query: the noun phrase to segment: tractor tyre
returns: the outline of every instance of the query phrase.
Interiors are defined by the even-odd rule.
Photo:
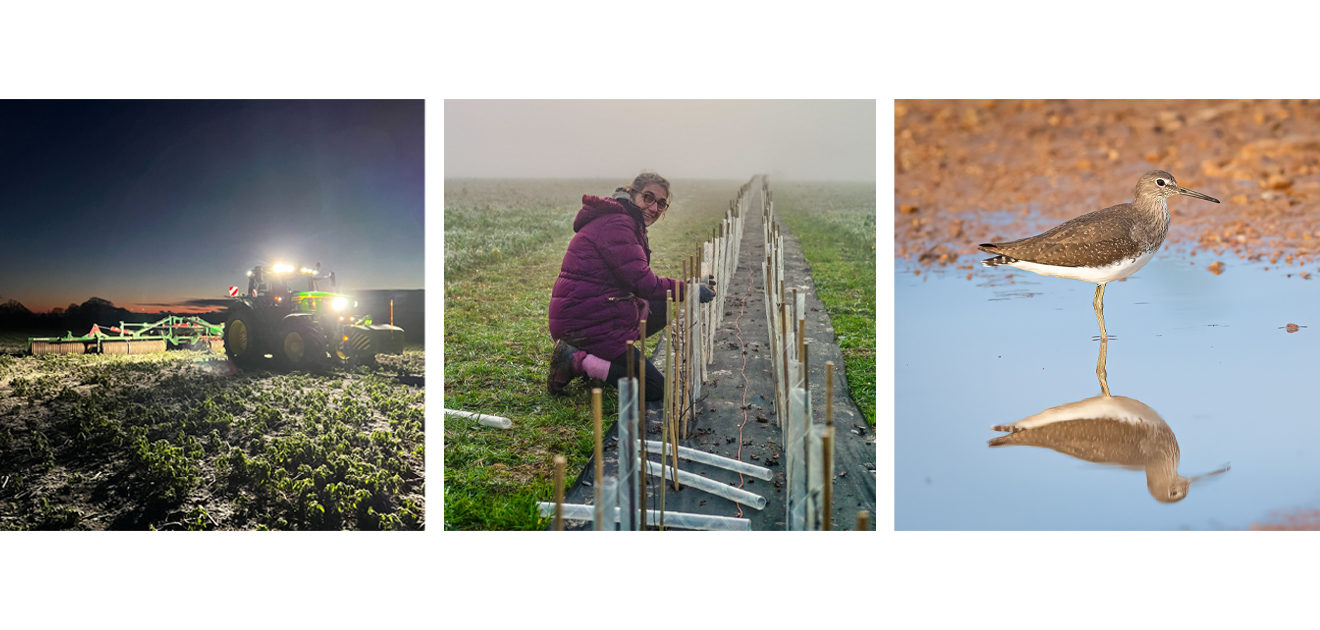
[[[275,354],[281,367],[286,370],[306,370],[321,367],[328,359],[325,337],[308,317],[288,317],[283,321],[275,349]]]
[[[249,368],[255,366],[264,355],[261,348],[256,332],[256,321],[252,309],[245,306],[232,307],[227,315],[223,336],[225,352],[230,361],[241,368]]]

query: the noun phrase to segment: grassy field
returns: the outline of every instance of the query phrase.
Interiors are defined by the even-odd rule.
[[[444,524],[446,529],[540,529],[546,524],[536,513],[535,502],[552,497],[552,456],[566,455],[570,477],[585,465],[592,450],[589,393],[579,380],[568,397],[552,398],[545,393],[545,380],[552,343],[546,326],[550,292],[572,232],[571,225],[583,194],[607,195],[620,182],[572,180],[447,180],[445,191],[445,407],[510,417],[515,427],[507,431],[483,427],[465,419],[445,419],[445,491]],[[650,228],[654,270],[661,276],[678,276],[683,260],[711,235],[742,181],[673,181],[674,205],[667,217]],[[860,212],[848,211],[839,217],[868,221],[874,245],[874,186],[870,186],[870,218],[859,218]],[[618,411],[612,389],[606,389],[604,410],[607,420]],[[874,329],[871,338],[871,406],[874,410]],[[851,191],[840,208],[861,207]],[[874,266],[870,271],[873,312]]]
[[[620,182],[600,180],[447,180],[445,191],[445,407],[511,417],[515,428],[506,432],[459,419],[445,419],[445,529],[536,529],[545,526],[534,505],[552,494],[552,458],[556,453],[567,456],[570,476],[586,464],[592,449],[589,393],[578,380],[568,397],[552,398],[544,392],[549,355],[553,345],[547,326],[548,301],[584,194],[608,195]],[[742,181],[673,181],[673,206],[667,216],[649,229],[655,272],[663,276],[679,276],[682,261],[718,224]],[[613,390],[606,389],[604,415],[618,413]]]
[[[817,291],[829,314],[844,358],[848,385],[855,403],[871,425],[875,426],[876,330],[875,312],[876,232],[875,185],[871,184],[836,183],[831,185],[771,182],[771,190],[776,212],[789,231],[798,237],[805,258],[809,261]]]
[[[21,356],[27,334],[7,333],[0,337],[0,529],[422,529],[424,524],[423,348],[410,346],[402,356],[381,356],[379,368],[337,369],[320,373],[235,372],[221,352],[181,351],[140,355],[65,355]]]

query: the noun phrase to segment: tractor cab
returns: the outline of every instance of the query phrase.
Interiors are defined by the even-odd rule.
[[[225,347],[230,359],[242,366],[255,366],[266,356],[271,356],[287,367],[302,367],[321,363],[327,359],[370,359],[379,353],[401,354],[403,345],[403,329],[391,325],[373,324],[370,317],[356,317],[357,301],[335,291],[336,281],[334,272],[322,273],[319,262],[314,269],[279,263],[272,265],[257,265],[248,272],[248,291],[239,297],[236,287],[230,287],[230,295],[238,299],[226,314]]]
[[[256,300],[305,312],[316,312],[323,302],[334,302],[339,306],[334,310],[342,310],[346,302],[345,297],[335,293],[336,280],[334,272],[322,273],[318,262],[315,269],[304,267],[297,268],[283,263],[278,263],[269,267],[258,265],[248,272],[249,282],[247,295]]]

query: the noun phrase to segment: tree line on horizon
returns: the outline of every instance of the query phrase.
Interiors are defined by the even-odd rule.
[[[202,313],[182,313],[166,311],[155,313],[138,313],[116,306],[110,301],[97,297],[92,297],[80,304],[72,304],[64,308],[57,308],[47,313],[35,313],[13,298],[0,304],[0,329],[11,330],[62,330],[77,334],[85,334],[93,325],[108,326],[124,322],[140,323],[155,321],[171,315],[194,315],[212,323],[222,323],[224,312],[219,310]]]

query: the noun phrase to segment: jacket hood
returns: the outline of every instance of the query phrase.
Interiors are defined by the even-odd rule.
[[[576,217],[573,226],[574,232],[578,232],[590,222],[602,216],[613,214],[625,214],[637,221],[639,225],[643,225],[641,212],[625,194],[622,198],[617,197],[605,198],[588,195],[582,197],[583,206]]]

